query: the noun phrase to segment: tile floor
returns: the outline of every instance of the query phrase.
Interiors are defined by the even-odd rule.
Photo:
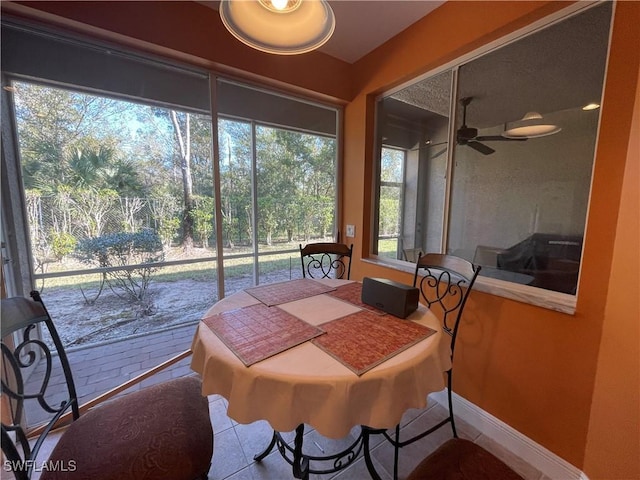
[[[81,402],[126,380],[189,348],[195,325],[188,325],[155,334],[72,351],[69,355],[81,396],[85,397]],[[215,395],[209,397],[210,415],[215,435],[212,465],[209,475],[209,480],[285,480],[293,478],[291,466],[275,450],[259,463],[253,460],[254,456],[264,450],[271,438],[272,432],[267,422],[261,421],[248,425],[239,424],[227,416],[227,401],[222,397]],[[481,445],[503,460],[527,480],[548,480],[538,471],[515,456],[469,425],[459,420],[457,424],[459,435]],[[423,439],[402,449],[399,461],[399,478],[403,479],[424,457],[452,436],[448,425]],[[408,411],[403,418],[401,434],[409,435],[418,433],[446,416],[446,410],[435,401],[431,401],[426,409]],[[354,440],[359,430],[355,429],[346,439],[335,440],[324,438],[308,426],[305,431],[304,451],[311,455],[337,453]],[[372,438],[372,457],[377,470],[383,480],[392,480],[393,468],[393,448],[381,435]],[[363,480],[370,478],[363,459],[359,459],[340,473],[328,475],[312,475],[312,479]],[[189,358],[143,382],[138,388],[160,381],[189,373]],[[44,459],[57,440],[58,435],[51,435],[42,453]],[[290,432],[283,435],[288,442],[293,442],[294,434]]]
[[[294,479],[291,467],[275,449],[262,462],[254,462],[253,457],[264,450],[271,438],[272,432],[267,422],[261,421],[247,425],[239,424],[226,415],[227,402],[224,398],[216,395],[209,397],[210,415],[214,431],[214,452],[208,480],[283,480]],[[457,426],[459,436],[474,441],[501,459],[527,480],[550,480],[533,467],[527,464],[466,423],[458,419]],[[400,451],[398,477],[401,480],[427,455],[452,436],[449,426],[445,425],[441,429]],[[412,410],[406,413],[402,422],[401,435],[414,435],[447,416],[445,408],[433,401],[425,410]],[[311,455],[319,455],[337,453],[354,440],[358,432],[356,427],[349,437],[338,440],[326,439],[307,426],[305,430],[304,451]],[[391,480],[393,476],[393,447],[381,436],[375,436],[372,440],[372,456],[375,467],[382,480]],[[361,455],[353,464],[338,473],[323,475],[311,475],[310,480],[367,480],[371,478]],[[60,435],[52,434],[41,451],[42,459],[47,457]],[[293,431],[282,434],[291,445],[294,437]]]
[[[209,405],[214,432],[214,452],[209,480],[280,480],[293,479],[291,467],[275,449],[260,463],[253,461],[253,457],[264,449],[270,441],[272,432],[267,422],[261,421],[248,425],[238,424],[226,415],[227,402],[223,397],[211,396]],[[459,420],[457,424],[459,436],[472,440],[498,456],[527,480],[547,480],[541,473],[515,456],[469,425]],[[403,479],[427,455],[452,436],[450,427],[447,425],[421,440],[400,450],[398,478]],[[446,417],[446,409],[434,401],[425,410],[411,410],[403,417],[401,435],[415,435]],[[327,439],[308,427],[305,430],[304,451],[311,455],[319,455],[337,453],[354,440],[359,431],[357,427],[348,438],[337,440]],[[393,476],[393,448],[381,435],[373,438],[372,451],[373,462],[382,480],[391,480]],[[365,480],[370,478],[362,457],[340,473],[322,475],[311,475],[311,479]],[[292,442],[294,435],[292,431],[285,434],[285,441]]]

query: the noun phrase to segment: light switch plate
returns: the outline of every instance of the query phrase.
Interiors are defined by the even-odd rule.
[[[346,236],[351,238],[355,237],[355,225],[348,225],[350,224],[346,225]]]

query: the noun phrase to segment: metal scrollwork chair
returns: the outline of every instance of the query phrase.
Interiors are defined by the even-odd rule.
[[[22,297],[2,299],[2,344],[2,388],[3,412],[1,429],[5,468],[9,468],[18,480],[28,480],[35,471],[41,471],[40,480],[69,478],[98,480],[150,478],[172,480],[206,479],[213,452],[213,432],[209,416],[208,399],[201,394],[201,382],[197,376],[184,376],[118,397],[89,410],[81,415],[75,385],[67,356],[53,322],[38,292],[34,290],[31,294],[33,300]],[[49,458],[39,458],[38,454],[46,437],[59,420],[64,420],[70,411],[72,421],[60,437]],[[34,437],[23,426],[26,402],[30,402],[29,411],[42,416],[47,422],[35,428],[38,435]],[[39,362],[46,362],[43,379],[27,382],[26,372]],[[55,346],[55,353],[40,337],[39,333],[46,329]],[[55,384],[64,384],[63,392],[51,393]]]
[[[450,336],[451,358],[453,362],[456,341],[460,322],[467,300],[480,271],[481,267],[461,258],[443,254],[427,254],[420,257],[416,264],[413,285],[419,287],[423,299],[429,308],[439,306],[442,313],[442,319],[443,331]],[[452,368],[447,371],[447,383],[449,415],[438,427],[450,422],[454,437],[457,437],[452,404]],[[419,280],[420,272],[424,275]]]
[[[413,286],[419,288],[423,300],[432,311],[439,310],[441,314],[443,332],[451,337],[450,341],[451,359],[453,363],[456,340],[460,322],[467,300],[480,271],[481,267],[459,257],[443,254],[435,254],[431,253],[420,256],[417,261],[414,275]],[[397,479],[397,467],[398,449],[414,442],[434,432],[446,424],[450,422],[454,438],[458,437],[455,425],[452,400],[452,367],[447,372],[448,417],[427,430],[407,440],[400,441],[399,437],[400,429],[397,425],[395,440],[386,435],[388,440],[395,446],[395,455],[394,474]]]
[[[353,248],[353,243],[349,246],[340,243],[324,242],[307,244],[304,248],[300,243],[300,250],[303,278],[325,278],[350,279],[351,260]]]

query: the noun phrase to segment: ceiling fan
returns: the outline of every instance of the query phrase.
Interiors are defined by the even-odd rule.
[[[463,115],[462,126],[456,131],[456,140],[458,145],[466,145],[485,155],[489,155],[495,152],[495,150],[481,142],[492,141],[526,141],[526,138],[507,138],[499,135],[491,136],[478,136],[478,129],[467,126],[466,121],[466,113],[467,107],[474,97],[465,97],[459,100],[463,107]]]

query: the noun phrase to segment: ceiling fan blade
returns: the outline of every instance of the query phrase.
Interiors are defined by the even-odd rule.
[[[498,135],[496,136],[479,136],[475,138],[475,140],[480,141],[525,141],[528,139],[526,138],[509,138]]]
[[[470,147],[479,152],[485,155],[489,155],[495,152],[495,150],[483,144],[476,141],[470,141],[466,143],[466,144]]]
[[[415,147],[409,150],[410,151],[416,151],[430,149],[430,148],[442,145],[446,145],[449,143],[447,142],[439,142],[437,143],[424,145],[422,146]],[[446,151],[446,146],[445,149]]]

